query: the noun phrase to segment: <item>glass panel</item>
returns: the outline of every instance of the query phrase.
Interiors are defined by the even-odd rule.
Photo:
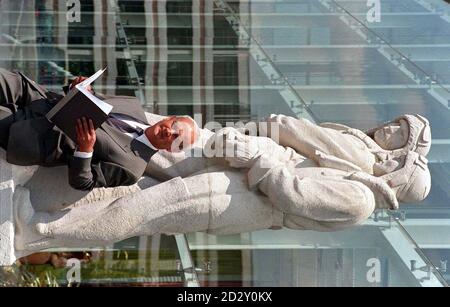
[[[18,260],[19,265],[11,268],[0,268],[0,286],[47,286],[54,287],[77,286],[89,287],[116,286],[184,286],[187,282],[183,273],[180,254],[183,250],[178,248],[174,237],[157,235],[152,237],[139,237],[131,238],[108,247],[102,247],[83,250],[75,248],[65,248],[53,249]],[[70,274],[67,265],[74,268],[79,267],[79,282],[76,274]],[[75,278],[70,283],[69,278]]]
[[[404,219],[401,223],[434,264],[449,281],[446,264],[450,259],[447,241],[450,233],[448,214],[449,197],[447,193],[448,187],[447,177],[449,173],[447,160],[444,155],[448,156],[448,118],[442,118],[448,115],[449,101],[448,92],[442,91],[443,95],[434,96],[431,83],[438,84],[449,90],[449,73],[448,44],[450,37],[450,5],[443,1],[428,0],[424,1],[419,0],[411,1],[403,0],[401,1],[381,1],[380,22],[370,22],[363,16],[367,11],[362,2],[335,1],[335,6],[343,9],[359,22],[368,28],[377,37],[401,54],[403,62],[409,63],[404,67],[409,70],[413,65],[418,70],[422,71],[424,77],[413,77],[417,86],[426,84],[427,88],[421,91],[422,99],[407,99],[409,106],[413,100],[414,104],[422,100],[417,107],[422,108],[421,113],[426,114],[432,123],[434,143],[430,155],[430,167],[432,174],[432,191],[429,197],[420,205],[402,208],[404,212]]]
[[[419,6],[415,1],[381,1],[382,13],[382,22],[370,24],[367,20],[368,9],[365,1],[310,1],[295,4],[285,0],[281,3],[265,4],[263,8],[255,3],[251,7],[251,23],[241,22],[252,35],[255,42],[263,48],[274,67],[295,90],[307,106],[316,122],[338,122],[365,130],[405,113],[421,113],[431,120],[435,144],[429,156],[433,182],[433,188],[429,199],[417,206],[401,207],[405,211],[401,223],[406,225],[396,232],[406,242],[413,238],[422,239],[415,245],[425,247],[433,241],[436,250],[420,252],[419,258],[424,259],[430,270],[432,265],[425,255],[433,255],[433,259],[440,259],[432,264],[440,269],[436,274],[445,273],[448,254],[445,250],[445,243],[449,233],[449,221],[444,218],[448,208],[447,181],[448,173],[445,167],[447,160],[444,156],[444,152],[448,153],[447,143],[449,94],[445,84],[446,80],[435,71],[427,69],[425,61],[418,61],[404,50],[418,50],[422,57],[426,54],[428,60],[441,67],[441,61],[446,61],[446,56],[438,51],[445,45],[450,25],[444,16],[431,12],[423,0]],[[423,22],[433,30],[433,40],[418,42],[421,36],[415,30],[423,32]],[[390,239],[399,255],[406,245]],[[230,7],[228,12],[241,20],[247,18],[239,15]],[[401,41],[397,31],[410,38],[409,42]],[[438,229],[443,236],[432,240],[434,231]],[[428,220],[433,217],[441,220]]]
[[[193,255],[197,260],[197,265],[209,264],[210,271],[199,274],[200,284],[204,286],[271,286],[346,287],[400,287],[441,286],[445,283],[439,273],[429,265],[430,273],[420,270],[430,263],[413,242],[407,240],[401,226],[395,223],[377,221],[368,225],[334,233],[322,233],[307,231],[280,230],[276,231],[267,230],[228,236],[217,236],[198,234],[188,236]],[[413,262],[415,270],[410,269]]]

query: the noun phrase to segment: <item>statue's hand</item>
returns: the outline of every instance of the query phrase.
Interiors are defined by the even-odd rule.
[[[230,166],[237,168],[251,168],[255,161],[261,154],[256,141],[253,137],[247,136],[232,128],[225,128],[218,132],[215,137],[215,151],[226,159],[225,160],[229,162]]]

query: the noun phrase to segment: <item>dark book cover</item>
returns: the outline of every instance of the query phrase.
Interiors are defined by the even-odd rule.
[[[102,109],[83,93],[77,90],[75,90],[67,101],[59,101],[63,105],[51,116],[47,115],[47,118],[68,136],[72,141],[76,142],[76,120],[85,117],[93,121],[95,129],[101,126],[108,116]]]
[[[87,87],[101,75],[106,69],[99,71],[91,77],[83,82],[77,85],[72,89],[68,93],[47,115],[47,119],[53,123],[70,138],[76,143],[76,127],[77,119],[80,119],[84,117],[92,120],[95,128],[96,129],[102,125],[106,121],[108,116],[112,109],[112,106],[102,101],[87,90]]]

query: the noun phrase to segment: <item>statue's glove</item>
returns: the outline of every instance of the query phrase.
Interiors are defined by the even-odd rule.
[[[240,168],[251,168],[256,160],[256,159],[260,157],[262,153],[259,149],[258,144],[255,138],[246,135],[233,128],[224,128],[218,132],[212,137],[214,143],[213,145],[216,157],[224,157],[231,167]]]

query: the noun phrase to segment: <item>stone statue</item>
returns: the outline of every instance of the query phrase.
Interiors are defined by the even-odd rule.
[[[59,247],[90,247],[107,245],[134,236],[160,233],[171,234],[201,231],[213,234],[230,234],[265,229],[278,229],[283,228],[324,231],[335,231],[362,223],[378,208],[396,210],[399,202],[418,202],[424,200],[430,191],[431,181],[426,158],[431,142],[431,134],[427,120],[419,116],[404,116],[365,134],[358,130],[339,125],[315,125],[305,120],[278,115],[270,117],[261,122],[277,125],[280,131],[279,144],[269,137],[248,136],[236,129],[226,128],[214,133],[207,130],[202,130],[202,138],[192,150],[207,147],[216,153],[215,158],[193,157],[183,153],[157,152],[148,164],[147,173],[150,177],[144,177],[134,186],[105,189],[95,189],[89,193],[73,190],[66,183],[67,171],[65,167],[51,169],[13,166],[0,157],[0,265],[10,265],[15,258],[48,248]],[[154,124],[161,117],[148,113],[149,123]]]

